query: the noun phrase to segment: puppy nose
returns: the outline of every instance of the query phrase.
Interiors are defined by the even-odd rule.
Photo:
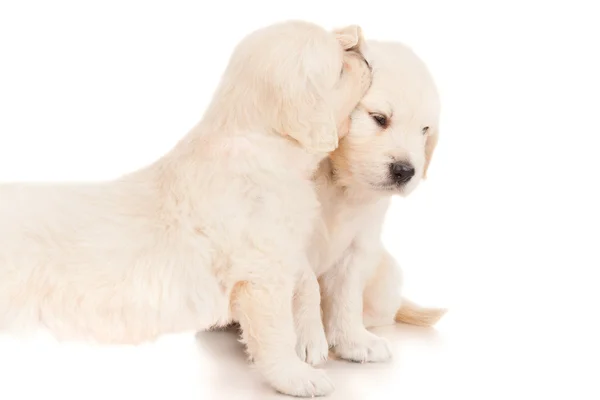
[[[403,184],[408,182],[413,177],[415,173],[415,168],[410,164],[401,162],[398,162],[390,164],[390,173],[392,178],[395,183]]]

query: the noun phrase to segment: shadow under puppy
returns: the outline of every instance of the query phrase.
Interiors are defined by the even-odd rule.
[[[291,302],[295,286],[317,297],[315,314],[318,310],[319,289],[305,252],[319,207],[311,177],[319,162],[338,145],[337,126],[351,112],[370,84],[370,71],[362,56],[352,49],[360,39],[360,29],[352,26],[334,33],[307,22],[293,21],[264,27],[248,35],[236,47],[212,101],[200,123],[169,152],[153,164],[113,181],[89,184],[5,184],[0,186],[0,327],[4,329],[28,329],[43,324],[59,338],[84,338],[113,343],[138,343],[164,333],[207,329],[238,320],[243,331],[242,338],[259,371],[273,387],[284,393],[300,396],[323,395],[334,390],[324,371],[315,369],[298,358]],[[324,331],[320,319],[315,330]]]
[[[421,307],[401,296],[402,275],[393,258],[383,246],[381,236],[384,219],[393,195],[408,196],[425,176],[438,140],[440,105],[437,89],[427,68],[414,52],[401,43],[366,41],[364,52],[373,70],[372,85],[351,115],[348,133],[340,141],[340,146],[320,166],[315,177],[319,199],[322,205],[322,224],[315,234],[309,253],[321,286],[323,319],[329,345],[339,358],[360,362],[373,362],[384,361],[392,357],[388,342],[368,331],[367,327],[403,322],[424,326],[432,326],[443,316],[447,310]]]

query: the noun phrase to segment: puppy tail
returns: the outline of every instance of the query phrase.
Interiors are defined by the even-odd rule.
[[[395,315],[395,321],[418,326],[429,327],[434,326],[446,313],[448,309],[436,308],[427,308],[418,305],[403,297],[400,308],[397,311]]]

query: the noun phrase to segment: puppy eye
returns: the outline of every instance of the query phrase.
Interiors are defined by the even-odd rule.
[[[428,133],[429,129],[429,127],[427,126],[423,128],[422,131],[422,132],[424,135]]]
[[[379,114],[374,114],[370,114],[373,119],[379,126],[384,128],[387,127],[388,123],[388,119],[385,115]]]

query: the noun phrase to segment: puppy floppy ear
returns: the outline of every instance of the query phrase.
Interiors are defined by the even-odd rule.
[[[339,42],[344,50],[349,51],[359,51],[364,43],[364,39],[361,26],[356,25],[350,25],[345,27],[336,29],[334,31],[336,38]]]
[[[334,113],[331,106],[314,85],[310,83],[302,85],[297,85],[284,91],[283,95],[284,99],[281,105],[281,117],[280,124],[282,133],[291,137],[310,153],[330,153],[338,147],[338,133]]]
[[[423,173],[423,179],[427,179],[427,173],[433,154],[438,142],[438,128],[436,127],[431,130],[428,134],[426,141],[425,148],[425,161]]]

